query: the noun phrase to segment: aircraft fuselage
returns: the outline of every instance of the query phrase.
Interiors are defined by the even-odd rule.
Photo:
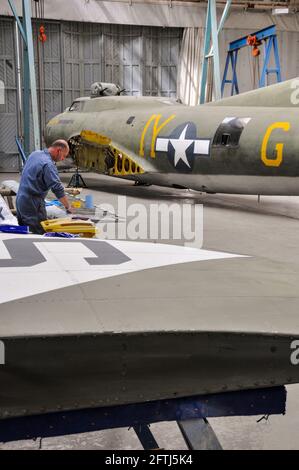
[[[138,174],[122,171],[113,175],[143,182],[165,186],[179,186],[206,192],[256,194],[299,195],[299,112],[297,108],[283,107],[201,106],[189,107],[161,98],[106,97],[83,101],[82,111],[68,111],[51,120],[46,129],[46,141],[48,145],[58,138],[63,138],[69,141],[85,131],[99,135],[102,139],[88,141],[80,140],[80,144],[88,148],[78,156],[79,166],[95,171],[103,172],[103,161],[106,155],[107,148],[113,149],[115,155],[126,156],[142,169]]]

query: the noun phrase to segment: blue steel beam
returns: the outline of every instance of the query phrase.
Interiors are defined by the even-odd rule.
[[[276,29],[275,25],[271,25],[273,26],[268,27],[251,34],[251,36],[256,36],[257,40],[261,40],[269,38],[271,36],[276,35]],[[248,35],[231,42],[230,42],[228,50],[228,52],[231,52],[238,49],[248,46],[247,41]]]
[[[74,434],[123,427],[134,427],[164,421],[179,421],[202,418],[233,416],[252,416],[269,414],[284,414],[286,407],[286,391],[283,386],[270,388],[236,391],[190,397],[156,401],[136,404],[58,412],[54,412],[42,415],[28,416],[0,419],[0,439],[2,443],[40,437],[50,437]]]

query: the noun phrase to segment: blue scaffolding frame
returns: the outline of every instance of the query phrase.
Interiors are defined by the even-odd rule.
[[[264,62],[259,83],[259,87],[264,87],[266,84],[266,80],[270,74],[276,74],[277,82],[281,82],[281,71],[277,37],[275,24],[253,33],[252,36],[256,37],[258,41],[264,41]],[[231,84],[231,96],[235,94],[239,94],[239,89],[237,75],[237,62],[239,50],[244,47],[248,47],[247,40],[248,36],[246,36],[229,43],[225,67],[221,87],[221,96],[223,96],[226,83],[227,84]],[[273,48],[275,63],[275,67],[271,68],[269,65],[272,50]],[[227,78],[230,64],[231,65],[232,79]]]

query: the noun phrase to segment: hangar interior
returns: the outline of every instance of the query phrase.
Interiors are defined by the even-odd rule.
[[[188,0],[0,0],[0,450],[33,449],[148,450],[259,449],[298,449],[299,415],[299,244],[299,155],[299,1]],[[27,198],[42,209],[60,202],[60,215],[51,214],[54,229],[37,232],[21,221],[14,199],[27,177]],[[30,172],[30,158],[22,165],[15,138],[25,142],[25,128],[29,132],[27,144],[37,159],[47,158],[56,172],[55,186],[47,185],[47,196],[30,191],[46,174]],[[23,6],[31,7],[34,60],[25,62],[20,27]],[[239,96],[232,96],[231,82],[224,86],[225,66],[231,46],[239,54],[237,68]],[[28,123],[21,97],[28,93],[28,64],[36,83],[36,101],[28,106]],[[90,97],[92,83],[119,84],[120,93]],[[189,228],[195,238],[190,242],[182,229],[178,238],[168,234],[174,229],[177,211],[180,229]],[[96,172],[86,156],[106,164],[105,171]],[[71,149],[71,167],[57,169]],[[70,106],[79,97],[83,106],[71,116]],[[115,229],[113,237],[100,237],[107,225]],[[268,38],[274,41],[266,70],[267,43]],[[227,101],[218,100],[222,84]],[[6,225],[5,209],[14,220]],[[44,229],[52,221],[41,219]],[[133,229],[121,236],[122,227]],[[268,86],[260,86],[263,75]],[[37,149],[36,134],[42,145]],[[272,49],[280,55],[278,63]]]
[[[42,130],[50,119],[70,105],[76,97],[89,95],[92,82],[110,82],[119,84],[125,90],[125,94],[139,96],[143,95],[177,97],[187,104],[194,105],[199,103],[200,78],[204,39],[206,7],[204,2],[140,1],[72,1],[74,7],[69,9],[69,4],[51,0],[44,0],[42,10],[36,10],[36,2],[32,1],[32,8],[38,96],[41,112],[40,118]],[[243,1],[233,3],[230,14],[219,37],[219,54],[222,74],[225,65],[226,53],[229,42],[275,23],[277,29],[282,79],[286,80],[299,75],[299,19],[297,14],[272,14],[277,1],[263,6],[261,2],[252,2],[249,6]],[[17,85],[14,20],[7,0],[2,0],[0,6],[0,78],[5,86],[5,104],[0,107],[0,171],[18,171],[19,167],[15,139],[17,132]],[[244,92],[255,88],[251,52],[247,48],[239,53],[238,78],[240,91]],[[41,24],[45,26],[47,41],[39,44],[37,29]],[[21,0],[15,3],[21,14]],[[219,5],[218,18],[224,9]],[[229,95],[229,88],[225,87],[225,96]],[[296,11],[296,0],[291,5]],[[269,83],[274,82],[274,77],[269,77]]]

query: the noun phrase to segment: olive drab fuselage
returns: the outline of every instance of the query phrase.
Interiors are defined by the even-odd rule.
[[[295,98],[294,104],[284,102],[295,94],[290,81],[270,87],[203,106],[188,107],[166,98],[130,97],[123,96],[79,99],[76,106],[51,120],[46,128],[46,142],[50,145],[55,139],[63,138],[75,144],[73,148],[79,166],[93,171],[104,172],[111,175],[164,186],[184,187],[202,191],[253,194],[279,194],[292,195],[299,194],[299,111]],[[271,89],[274,97],[271,104]],[[282,104],[276,97],[282,97]]]

